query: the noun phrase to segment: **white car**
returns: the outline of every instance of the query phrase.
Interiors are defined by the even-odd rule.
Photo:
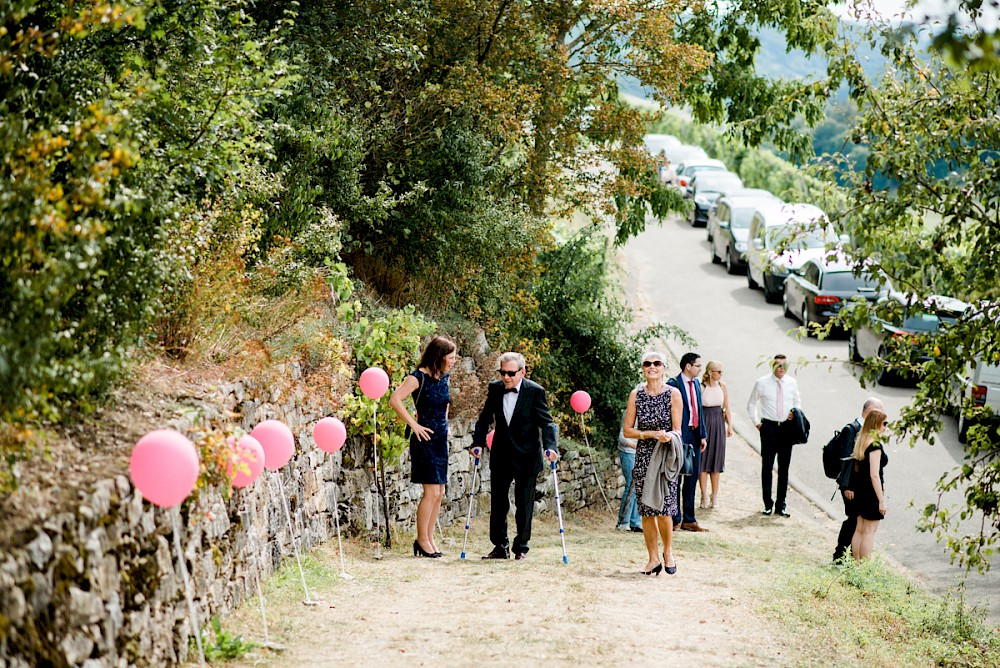
[[[689,158],[678,164],[676,168],[676,184],[686,198],[693,197],[693,181],[695,177],[699,172],[708,170],[725,172],[729,172],[722,161],[705,157]]]
[[[1000,416],[1000,365],[990,365],[978,360],[973,366],[972,372],[965,387],[964,398],[971,398],[973,404],[978,407],[989,407],[993,412],[994,416]],[[959,441],[964,444],[967,440],[968,430],[972,423],[959,411],[958,420]]]
[[[705,158],[709,158],[701,147],[690,145],[679,145],[681,146],[668,147],[663,149],[664,154],[668,160],[668,165],[662,168],[660,172],[660,179],[664,184],[675,186],[677,177],[676,170],[679,165],[687,160]]]
[[[779,204],[775,201],[758,205],[751,219],[747,255],[747,279],[749,289],[763,288],[766,301],[773,303],[781,301],[784,281],[792,270],[799,269],[808,259],[823,257],[827,252],[827,246],[845,242],[845,238],[836,236],[824,212],[814,205],[800,203]]]
[[[674,148],[682,145],[679,139],[672,135],[658,134],[647,134],[644,138],[644,144],[648,152],[655,157],[665,153],[665,149]]]

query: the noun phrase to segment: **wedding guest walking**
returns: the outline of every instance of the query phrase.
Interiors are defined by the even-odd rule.
[[[666,382],[679,390],[682,401],[682,409],[681,422],[683,443],[693,446],[694,456],[694,467],[690,475],[684,476],[681,482],[681,508],[674,516],[674,529],[698,532],[709,531],[698,523],[695,512],[695,490],[699,482],[702,454],[707,446],[707,434],[702,414],[701,384],[698,378],[702,368],[701,358],[697,353],[689,352],[683,355],[680,361],[681,373]]]
[[[841,525],[833,558],[834,562],[842,560],[850,550],[856,530],[858,513],[854,500],[854,493],[847,482],[847,487],[840,486],[839,490],[843,499],[846,518]],[[863,404],[861,416],[846,424],[838,434],[838,446],[839,452],[845,455],[853,452],[854,446],[867,416],[873,409],[885,413],[885,408],[882,401],[874,397],[869,397]]]
[[[633,390],[628,397],[623,429],[625,437],[637,439],[635,466],[633,470],[637,502],[642,520],[642,530],[649,559],[641,572],[646,575],[658,575],[664,568],[668,574],[676,573],[677,567],[672,548],[673,516],[679,511],[677,477],[667,485],[661,506],[651,507],[642,502],[647,473],[657,443],[664,447],[672,441],[670,432],[681,432],[682,399],[679,391],[665,383],[665,357],[659,352],[646,352],[641,359],[642,373],[646,382]],[[658,544],[660,538],[664,547],[661,561]]]
[[[755,383],[748,400],[747,409],[751,419],[760,433],[762,462],[761,475],[764,515],[772,515],[776,507],[779,515],[789,518],[786,502],[789,470],[794,437],[794,429],[792,408],[801,409],[801,400],[796,380],[787,374],[788,363],[785,354],[776,354],[771,362],[771,373],[760,378]],[[772,496],[772,473],[776,458],[778,463],[778,481],[776,499]]]
[[[715,360],[707,362],[702,381],[701,394],[707,446],[702,456],[699,480],[700,492],[700,508],[715,508],[720,480],[720,474],[724,472],[726,453],[726,440],[733,435],[728,398],[728,390],[726,384],[721,380],[723,373],[723,364]],[[710,478],[711,484],[710,498],[706,493]]]
[[[873,549],[874,537],[880,522],[885,516],[887,510],[884,491],[884,469],[889,460],[882,446],[883,435],[888,426],[887,415],[879,410],[871,410],[866,417],[856,441],[852,456],[854,465],[851,477],[850,488],[854,493],[854,505],[858,513],[856,530],[852,540],[852,556],[859,561],[869,558]]]
[[[499,379],[489,382],[486,401],[475,426],[472,445],[485,448],[487,433],[495,423],[494,437],[490,453],[491,497],[490,539],[495,548],[482,559],[508,559],[512,548],[517,560],[525,559],[528,553],[537,478],[543,467],[542,442],[552,453],[548,461],[555,461],[558,444],[555,424],[549,412],[544,387],[525,377],[525,359],[520,353],[506,352],[499,357]],[[512,482],[514,486],[515,521],[517,532],[511,545],[508,538],[507,519],[510,505],[508,495]]]
[[[410,438],[411,482],[423,485],[423,494],[417,508],[417,536],[413,544],[413,556],[436,558],[443,556],[434,541],[434,528],[437,522],[447,480],[448,448],[448,410],[450,402],[449,371],[457,359],[456,344],[445,336],[436,336],[425,347],[418,366],[391,395],[388,403],[406,423],[412,432]],[[413,393],[416,416],[410,414],[402,402]]]

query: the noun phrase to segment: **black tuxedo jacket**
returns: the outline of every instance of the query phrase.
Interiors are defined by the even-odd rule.
[[[476,423],[473,438],[473,446],[485,447],[486,437],[491,427],[495,425],[495,432],[490,457],[490,470],[501,470],[519,474],[535,475],[543,469],[542,442],[546,449],[557,449],[556,426],[549,412],[544,387],[523,377],[511,421],[508,425],[503,412],[504,385],[501,379],[489,382],[487,399]]]

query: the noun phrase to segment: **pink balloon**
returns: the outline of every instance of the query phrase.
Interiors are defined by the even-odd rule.
[[[293,434],[287,426],[276,420],[267,420],[254,427],[250,435],[254,437],[261,445],[265,454],[264,467],[270,470],[278,470],[288,462],[294,453],[295,441]]]
[[[328,453],[334,453],[342,448],[346,440],[347,435],[346,428],[342,421],[336,418],[330,417],[326,417],[317,422],[313,429],[313,438],[319,448]]]
[[[585,413],[591,406],[591,396],[586,392],[581,390],[573,393],[570,398],[570,404],[573,410],[579,413]]]
[[[359,383],[361,389],[364,395],[370,399],[376,400],[381,398],[385,394],[389,387],[389,378],[386,372],[380,368],[376,367],[372,367],[365,370],[360,376]]]
[[[262,446],[253,436],[245,435],[238,442],[235,453],[235,462],[230,462],[227,466],[227,472],[234,487],[243,488],[250,485],[263,472],[265,460],[265,453]]]
[[[495,430],[491,430],[486,437],[486,444],[488,449],[491,450],[493,443],[495,434]]]
[[[153,431],[143,436],[135,445],[130,458],[130,473],[133,484],[145,498],[155,505],[164,508],[171,508],[183,502],[191,492],[196,484],[199,472],[199,461],[196,449],[189,439],[174,430],[163,429]]]

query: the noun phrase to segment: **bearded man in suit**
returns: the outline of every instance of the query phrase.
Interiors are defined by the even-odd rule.
[[[525,377],[525,359],[520,353],[506,352],[499,357],[499,379],[491,381],[488,386],[488,395],[474,430],[473,446],[484,447],[491,426],[496,425],[490,454],[491,498],[490,539],[494,547],[483,559],[508,559],[512,547],[516,560],[525,559],[528,553],[537,477],[543,468],[542,444],[552,452],[548,461],[555,461],[557,450],[557,429],[549,411],[544,388]],[[508,540],[507,517],[510,505],[508,495],[512,482],[514,486],[515,519],[517,532],[511,545]]]

